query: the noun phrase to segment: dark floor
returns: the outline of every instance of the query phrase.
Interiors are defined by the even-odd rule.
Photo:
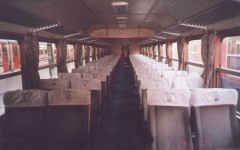
[[[133,74],[130,63],[129,59],[125,58],[121,58],[117,73],[115,77],[115,82],[111,92],[112,93],[111,98],[110,111],[107,120],[106,125],[101,144],[100,145],[100,150],[146,150],[149,145],[152,139],[147,130],[147,126],[143,119],[143,114],[139,106],[139,97],[136,92],[136,88],[134,85]]]

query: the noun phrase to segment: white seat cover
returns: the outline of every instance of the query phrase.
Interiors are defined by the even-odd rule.
[[[187,72],[185,71],[163,71],[163,73],[162,77],[169,77],[167,78],[172,77],[187,77]]]
[[[238,97],[238,92],[234,89],[230,89],[212,88],[199,88],[197,89],[192,89],[191,103],[194,107],[203,106],[224,105],[237,105]]]
[[[48,91],[42,90],[38,90],[33,89],[29,90],[23,90],[9,91],[4,93],[3,100],[4,104],[6,108],[17,107],[40,107],[47,106],[47,97]]]
[[[77,105],[87,105],[91,104],[91,94],[89,90],[82,90],[76,89],[72,89],[70,90],[55,90],[49,91],[48,100],[49,98],[49,105],[52,106],[60,106]]]
[[[82,78],[82,75],[79,73],[59,73],[59,78],[68,79],[77,79]]]
[[[57,79],[41,79],[39,84],[40,88],[40,89],[49,90],[65,89],[71,88],[70,87],[70,81],[67,79],[55,78]]]
[[[147,99],[148,105],[166,106],[172,106],[189,107],[190,105],[191,91],[188,89],[163,89],[157,90],[159,89],[155,89],[151,90],[148,90],[147,93]]]
[[[141,87],[139,88],[144,89],[154,89],[165,88],[169,89],[171,88],[172,80],[171,78],[162,78],[158,79],[142,79],[141,82]]]
[[[0,116],[4,114],[5,112],[5,107],[3,102],[3,98],[1,94],[0,99]]]
[[[203,88],[204,86],[204,79],[201,77],[174,77],[173,79],[172,88]]]
[[[79,80],[72,79],[71,82],[71,88],[74,89],[81,89],[96,90],[101,90],[101,80],[95,79],[93,79],[89,80],[91,79],[87,79],[81,78],[83,79],[77,79]]]

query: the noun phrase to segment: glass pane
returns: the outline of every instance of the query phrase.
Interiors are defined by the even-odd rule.
[[[174,70],[178,70],[178,63],[179,65],[178,61],[174,60],[172,61],[174,69]]]
[[[58,78],[57,69],[57,67],[55,66],[53,66],[51,67],[39,70],[39,74],[41,79],[45,79]]]
[[[233,88],[237,90],[238,92],[238,96],[239,94],[240,95],[240,77],[239,76],[229,75],[231,74],[220,73],[219,78],[219,87],[222,88]],[[237,111],[240,112],[240,96],[239,96],[238,99]]]
[[[14,91],[12,90],[22,89],[22,79],[21,75],[17,75],[19,76],[9,77],[11,78],[1,79],[0,82],[0,102],[4,102],[2,101],[3,95],[6,91]]]
[[[56,48],[55,44],[51,43],[39,42],[39,66],[43,66],[56,63]]]
[[[75,66],[75,62],[69,62],[71,63],[67,63],[68,72],[71,73],[72,71],[73,68],[74,70]]]
[[[188,47],[188,61],[191,62],[203,64],[201,54],[201,40],[192,40],[194,41],[190,41]]]
[[[172,58],[174,59],[178,59],[177,45],[177,43],[175,42],[173,43],[172,44]]]
[[[20,59],[20,52],[18,42],[15,40],[0,39],[0,74],[6,74],[14,72],[19,71],[21,70]]]
[[[190,65],[188,63],[187,67],[187,71],[189,76],[201,76],[204,69],[204,68],[196,66]]]
[[[166,44],[163,44],[163,49],[162,47],[163,53],[163,57],[166,57]]]
[[[74,60],[74,46],[73,45],[67,44],[67,61]]]
[[[236,70],[240,70],[240,36],[237,36],[233,37],[228,37],[224,38],[221,47],[221,67]]]

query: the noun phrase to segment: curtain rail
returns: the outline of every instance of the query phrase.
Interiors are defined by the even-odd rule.
[[[238,76],[240,77],[240,71],[233,70],[229,69],[221,68],[217,68],[217,72],[220,73],[224,73],[233,75]]]
[[[187,62],[187,65],[191,65],[204,68],[204,65],[202,64],[191,62]]]

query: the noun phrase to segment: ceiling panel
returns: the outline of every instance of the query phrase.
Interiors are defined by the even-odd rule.
[[[129,14],[144,14],[148,13],[155,1],[156,0],[132,0],[130,1],[129,2]]]
[[[134,14],[136,15],[128,15],[128,18],[129,22],[140,22],[140,23],[144,21],[144,17],[145,19],[146,15],[140,15]]]
[[[148,14],[145,20],[145,22],[150,22],[155,23],[165,28],[171,27],[172,26],[178,23],[178,21],[174,18],[170,16],[159,14]]]
[[[141,23],[139,27],[144,28],[148,28],[154,30],[156,32],[161,32],[159,31],[163,30],[163,26],[162,28],[159,24],[151,22],[145,22]]]
[[[86,5],[90,8],[93,13],[97,15],[101,15],[112,14],[114,12],[111,6],[111,3],[109,1],[105,0],[97,0],[99,1],[93,0],[83,0]]]
[[[57,29],[49,30],[52,32],[66,33],[72,30],[77,31],[81,30],[85,32],[88,32],[98,28],[119,28],[117,22],[116,17],[117,15],[110,3],[117,0],[0,0],[0,19],[4,21],[31,27],[37,27],[50,24],[59,21],[67,28],[71,28],[71,30]],[[190,23],[209,24],[215,23],[221,20],[236,16],[239,12],[238,10],[239,3],[235,2],[234,5],[232,0],[128,0],[129,4],[127,14],[128,18],[127,27],[131,28],[140,27],[148,28],[156,31],[160,31],[164,29],[168,29],[176,24],[180,21],[184,21],[188,20]],[[228,2],[232,4],[231,6],[225,5],[222,8],[210,13],[202,15],[203,12],[212,8],[217,5],[222,4],[222,2]],[[180,30],[182,33],[189,30],[186,28],[178,27],[171,30]],[[192,17],[201,14],[200,17]]]
[[[116,23],[116,16],[114,15],[100,15],[98,16],[97,16],[104,24],[115,23]]]

